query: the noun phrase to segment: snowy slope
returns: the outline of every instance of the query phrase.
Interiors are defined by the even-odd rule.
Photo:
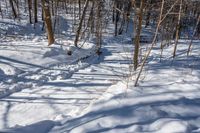
[[[173,61],[171,57],[171,53],[173,46],[169,46],[164,52],[162,61],[160,61],[159,49],[154,49],[150,59],[149,60],[149,64],[145,71],[145,76],[139,87],[133,87],[133,83],[130,81],[129,87],[123,82],[119,82],[119,83],[110,87],[99,100],[95,102],[81,115],[72,119],[62,121],[62,125],[54,128],[51,132],[64,133],[62,132],[79,133],[93,133],[102,132],[117,133],[115,132],[124,133],[143,132],[160,133],[175,133],[179,132],[183,133],[200,132],[200,75],[200,55],[200,42],[198,41],[194,42],[193,52],[190,57],[186,57],[186,52],[184,52],[188,45],[185,41],[180,41],[182,42],[179,46],[178,57]]]

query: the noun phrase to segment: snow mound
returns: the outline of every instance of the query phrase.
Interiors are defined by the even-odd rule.
[[[43,56],[44,58],[48,57],[57,56],[61,54],[67,54],[67,53],[63,48],[59,46],[60,47],[50,47],[50,50],[46,51]]]

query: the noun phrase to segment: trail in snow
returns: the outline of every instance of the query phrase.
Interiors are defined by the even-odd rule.
[[[101,96],[107,89],[111,85],[122,79],[128,74],[129,64],[131,61],[131,59],[127,57],[129,53],[132,46],[128,44],[121,45],[117,42],[121,41],[120,38],[117,40],[113,40],[109,37],[107,37],[106,43],[103,47],[103,53],[100,57],[95,60],[92,58],[85,59],[81,64],[85,67],[80,67],[74,71],[70,78],[58,78],[54,80],[48,80],[40,85],[36,84],[37,85],[30,87],[26,86],[20,91],[12,94],[4,98],[0,99],[0,128],[5,128],[12,127],[18,125],[25,125],[34,123],[39,121],[46,120],[60,120],[67,117],[75,116],[83,110],[93,101]],[[43,76],[44,77],[52,76],[51,71],[43,69],[43,70],[28,76],[36,76],[48,73],[47,75]],[[64,71],[65,67],[62,67],[62,70],[53,70],[56,72]],[[83,63],[90,64],[84,66]],[[40,80],[46,80],[41,78]],[[71,68],[74,69],[74,67]]]

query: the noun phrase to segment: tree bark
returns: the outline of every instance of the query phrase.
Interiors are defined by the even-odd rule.
[[[37,4],[38,0],[34,0],[34,20],[36,24],[38,22],[37,9]]]
[[[96,19],[96,52],[99,56],[101,53],[100,48],[101,50],[102,36],[102,23],[101,18],[102,16],[101,15],[102,1],[100,0],[97,2],[97,7],[98,5],[97,10],[96,16],[97,14]]]
[[[173,59],[176,55],[176,53],[179,36],[180,28],[181,12],[182,12],[182,0],[180,0],[180,5],[178,17],[178,23],[176,27],[176,33],[175,44],[173,54]]]
[[[47,33],[48,37],[48,45],[50,45],[54,43],[55,42],[54,38],[54,34],[52,28],[52,24],[50,11],[49,6],[49,1],[47,0],[42,0],[42,5],[44,13],[44,19]]]
[[[136,30],[136,34],[134,38],[135,47],[134,52],[134,70],[136,70],[138,65],[138,59],[140,44],[140,36],[142,28],[143,13],[144,4],[144,0],[141,0],[139,13],[138,14],[138,22],[139,20]]]
[[[77,48],[77,46],[79,39],[80,34],[82,26],[83,20],[84,19],[86,14],[86,10],[88,6],[89,0],[86,0],[83,11],[79,24],[76,34],[75,41],[74,40],[74,44]]]
[[[9,0],[12,10],[14,18],[15,20],[17,17],[17,15],[16,11],[14,7],[13,1],[11,0]]]
[[[142,64],[137,76],[136,75],[136,79],[134,84],[135,88],[138,84],[139,79],[143,69],[145,65],[145,63],[149,56],[154,45],[155,44],[158,33],[160,26],[161,22],[162,24],[163,19],[165,19],[165,18],[164,16],[162,20],[163,11],[165,0],[162,0],[162,5],[161,6],[159,18],[157,26],[153,40],[151,46],[147,52],[144,59],[143,58]]]
[[[200,14],[199,17],[198,17],[196,25],[194,29],[190,43],[189,48],[188,46],[187,56],[188,56],[192,46],[193,40],[197,30],[198,26],[200,22]]]
[[[32,12],[31,14],[32,6],[32,0],[28,0],[28,4],[29,16],[29,21],[31,25],[32,23]]]

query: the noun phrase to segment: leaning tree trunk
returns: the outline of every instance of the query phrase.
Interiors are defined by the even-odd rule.
[[[54,34],[52,28],[51,16],[49,6],[49,1],[47,0],[42,0],[42,5],[44,13],[44,19],[47,33],[48,37],[48,45],[50,45],[54,43],[55,42],[54,38]]]

